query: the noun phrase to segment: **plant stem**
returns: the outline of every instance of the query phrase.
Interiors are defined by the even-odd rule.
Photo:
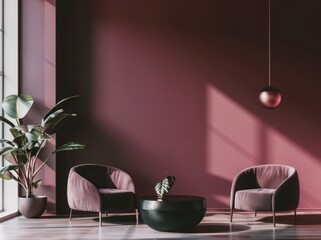
[[[36,176],[36,175],[39,171],[45,164],[47,161],[51,159],[51,157],[55,154],[53,153],[38,167],[38,169],[34,172],[33,177]]]
[[[23,170],[21,171],[20,171],[23,178],[25,182],[25,186],[23,186],[23,184],[21,180],[19,181],[21,182],[17,181],[19,183],[26,189],[27,184],[28,182],[25,174]],[[18,161],[15,155],[11,154],[17,164],[18,164]],[[17,179],[20,179],[19,175],[20,177],[20,175],[18,171],[16,169],[15,172],[16,172],[18,177]],[[25,169],[25,164],[24,167]]]
[[[37,174],[34,174],[36,166],[36,162],[38,158],[38,156],[43,146],[42,146],[45,142],[45,140],[42,140],[39,148],[35,156],[34,157],[32,167],[32,178]]]
[[[25,179],[25,184],[23,184],[19,177],[19,173],[18,170],[14,170],[16,173],[18,177],[15,179],[14,180],[23,187],[26,192],[27,190],[26,185],[27,187],[27,182]]]
[[[20,119],[18,118],[14,119],[16,120],[18,126],[22,125],[20,123]]]

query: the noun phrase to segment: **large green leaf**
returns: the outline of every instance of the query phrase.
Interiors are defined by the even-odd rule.
[[[25,94],[21,94],[19,95],[10,95],[5,98],[2,103],[2,107],[5,113],[10,117],[16,119],[22,119],[28,112],[32,106],[34,101],[32,97],[29,95]]]
[[[29,142],[38,142],[41,137],[43,132],[43,128],[41,126],[35,125],[28,125],[28,132],[25,133],[26,136]]]
[[[23,135],[21,132],[20,130],[19,132],[19,130],[15,128],[11,128],[10,131],[13,137],[15,138],[19,137]]]
[[[16,177],[9,171],[15,170],[23,166],[21,164],[17,164],[15,165],[11,165],[5,166],[0,169],[0,178],[2,178],[6,180],[10,180],[13,179],[17,180]]]
[[[64,112],[64,111],[63,109],[60,109],[56,110],[56,111],[52,113],[48,116],[42,120],[42,126],[44,126],[46,122],[60,114]]]
[[[6,118],[2,116],[0,116],[0,121],[1,121],[8,124],[12,127],[16,127],[15,126],[11,121]]]
[[[26,134],[21,134],[23,135],[20,135],[15,138],[14,137],[13,143],[17,144],[15,145],[18,146],[20,148],[24,148],[24,147],[28,142],[28,140],[26,136],[24,135]]]
[[[44,131],[48,134],[52,134],[56,133],[56,128],[61,121],[68,117],[76,116],[76,114],[63,113],[59,113],[59,114],[49,119],[48,117],[47,121],[44,121]]]
[[[60,109],[61,109],[65,108],[63,107],[71,103],[72,102],[76,101],[80,99],[80,96],[79,95],[75,95],[75,96],[68,97],[63,99],[56,104],[44,117],[43,120],[46,121],[46,120],[49,116],[55,112]]]
[[[167,176],[166,178],[156,184],[155,189],[155,190],[157,194],[160,198],[163,198],[163,196],[169,194],[170,190],[172,187],[175,181],[175,177],[173,176]]]
[[[6,152],[5,151],[4,157],[6,160],[12,163],[16,163],[14,161],[15,158],[17,160],[19,164],[23,165],[24,164],[28,161],[28,156],[27,158],[26,153],[23,149],[17,148],[13,149],[12,149]]]
[[[54,151],[54,153],[56,152],[69,151],[74,150],[78,150],[85,149],[86,147],[85,145],[74,142],[69,142],[67,143],[66,143],[59,147]]]
[[[16,148],[11,147],[7,146],[9,147],[1,147],[0,150],[0,155],[1,157],[4,153],[5,154],[10,151],[14,150]]]

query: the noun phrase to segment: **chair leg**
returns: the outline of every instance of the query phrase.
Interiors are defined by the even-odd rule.
[[[139,223],[139,213],[138,209],[135,209],[136,221],[137,226]]]
[[[294,220],[295,226],[297,223],[297,217],[296,210],[294,210]]]
[[[102,212],[99,212],[99,225],[101,228],[102,224]]]
[[[230,221],[232,224],[233,214],[233,207],[230,212]]]
[[[72,209],[70,208],[70,209],[69,221],[71,221],[72,217]]]
[[[273,211],[273,226],[275,227],[276,226],[275,219],[275,211]]]
[[[256,217],[257,216],[257,212],[256,210],[254,216]]]

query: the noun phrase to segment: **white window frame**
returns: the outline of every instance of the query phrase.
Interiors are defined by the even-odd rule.
[[[3,17],[3,24],[3,44],[2,42],[3,50],[2,62],[3,72],[3,76],[1,84],[1,100],[5,96],[18,93],[18,53],[18,26],[19,0],[0,0],[3,1]],[[11,180],[11,181],[2,180],[1,185],[1,207],[2,211],[0,214],[0,221],[4,220],[18,213],[18,185],[15,181]],[[11,138],[9,131],[6,125],[2,124],[1,134],[1,138]],[[6,161],[1,160],[3,165]]]

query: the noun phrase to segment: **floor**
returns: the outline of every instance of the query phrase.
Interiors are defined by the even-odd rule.
[[[28,219],[22,216],[16,217],[7,221],[0,223],[0,240],[24,240],[78,239],[173,239],[228,239],[232,240],[255,239],[255,240],[264,239],[321,239],[321,213],[302,212],[298,212],[297,223],[295,226],[293,220],[293,215],[287,214],[277,215],[277,226],[273,229],[271,214],[264,213],[260,213],[255,217],[253,213],[236,213],[234,216],[233,224],[229,224],[229,213],[225,212],[209,212],[198,226],[189,232],[181,233],[158,232],[150,228],[146,225],[142,223],[136,224],[135,216],[111,216],[103,218],[103,226],[99,228],[97,216],[87,217],[80,217],[74,218],[70,223],[68,217],[46,216],[35,219]]]

